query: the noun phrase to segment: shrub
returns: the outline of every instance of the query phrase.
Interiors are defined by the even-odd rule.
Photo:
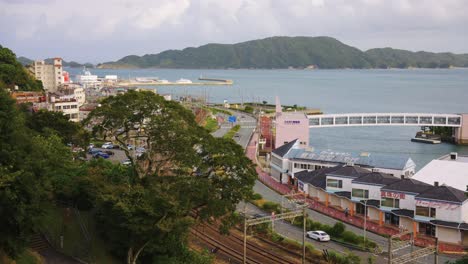
[[[274,242],[282,242],[284,239],[284,237],[274,232],[272,232],[270,236],[270,239]]]
[[[281,212],[281,208],[279,204],[272,202],[267,201],[267,202],[264,203],[262,208],[267,211],[270,212],[280,213]]]
[[[259,200],[263,198],[261,194],[257,193],[254,193],[252,196],[252,200]]]
[[[344,241],[349,243],[356,244],[356,245],[360,244],[361,240],[364,240],[359,237],[359,236],[354,233],[350,231],[344,231],[341,236]]]
[[[337,222],[331,229],[330,227],[329,234],[332,236],[337,237],[341,237],[346,228],[344,224],[340,222]]]

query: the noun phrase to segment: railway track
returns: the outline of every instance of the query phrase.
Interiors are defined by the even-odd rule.
[[[224,252],[242,263],[243,257],[243,238],[233,233],[228,236],[226,236],[219,234],[217,227],[212,225],[202,224],[197,227],[192,229],[194,234],[201,238],[206,242]],[[286,250],[282,247],[278,247],[276,243],[268,242],[264,243],[272,246],[268,248],[260,246],[252,242],[247,241],[247,263],[290,263],[292,264],[301,262],[301,255],[291,251]]]

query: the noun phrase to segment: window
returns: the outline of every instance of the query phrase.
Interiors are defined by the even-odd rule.
[[[364,198],[368,198],[369,196],[369,192],[368,190],[360,189],[354,189],[353,187],[352,191],[352,195],[353,197]]]
[[[299,168],[300,166],[300,164],[298,163],[294,163],[294,168]]]
[[[70,105],[65,105],[64,104],[63,109],[70,109]]]
[[[381,202],[381,206],[396,208],[399,208],[399,199],[387,198],[382,198]]]
[[[307,164],[301,164],[301,169],[307,169]]]
[[[436,229],[434,225],[427,223],[419,223],[419,232],[429,236],[435,237]]]
[[[77,105],[71,105],[71,109],[76,109],[77,107]]]
[[[55,110],[61,110],[61,106],[55,106]]]
[[[436,216],[436,209],[434,208],[418,206],[416,206],[416,215],[421,216],[435,218]]]
[[[332,179],[327,179],[327,187],[338,188],[342,188],[342,180]]]

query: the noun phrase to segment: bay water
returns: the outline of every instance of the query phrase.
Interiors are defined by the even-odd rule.
[[[163,94],[172,94],[174,98],[188,95],[206,97],[211,103],[220,103],[226,100],[231,103],[267,101],[274,104],[275,96],[279,96],[282,104],[304,106],[320,110],[326,113],[378,113],[382,112],[395,113],[468,113],[468,69],[420,69],[360,70],[243,70],[169,69],[132,69],[126,70],[92,69],[92,73],[100,76],[115,75],[123,79],[139,77],[156,77],[173,81],[183,78],[196,82],[199,77],[231,79],[235,82],[232,86],[157,86],[157,92]],[[408,155],[416,162],[418,170],[433,159],[454,151],[468,156],[468,147],[445,143],[433,145],[411,142],[410,140],[420,128],[416,127],[338,127],[336,128],[313,128],[310,132],[310,145],[316,149],[323,150],[327,149],[339,152],[358,152],[383,153],[399,155]],[[81,69],[67,69],[72,76],[80,73]]]

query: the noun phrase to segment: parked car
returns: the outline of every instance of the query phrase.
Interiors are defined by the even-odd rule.
[[[145,153],[146,151],[146,149],[142,147],[138,147],[137,149],[136,147],[136,152],[139,153]]]
[[[125,159],[127,160],[122,161],[122,165],[127,165],[125,166],[131,165],[131,163],[130,159]]]
[[[103,151],[103,152],[111,156],[114,155],[114,152],[109,150],[107,150]]]
[[[113,145],[113,149],[120,149],[120,146],[118,145]]]
[[[93,155],[94,158],[101,158],[108,159],[110,157],[107,153],[101,152],[99,152]]]
[[[101,147],[101,148],[106,149],[113,149],[113,144],[111,142],[108,142],[104,143]]]
[[[133,150],[134,148],[134,146],[130,144],[127,144],[127,149],[129,150]]]
[[[95,147],[96,146],[92,143],[90,143],[88,147],[88,149],[91,149]]]
[[[98,153],[102,151],[98,149],[91,148],[88,150],[88,154],[89,154],[93,155]]]
[[[330,241],[330,237],[327,233],[323,231],[318,230],[316,231],[311,231],[307,232],[307,236],[312,239],[314,239],[318,241]]]

